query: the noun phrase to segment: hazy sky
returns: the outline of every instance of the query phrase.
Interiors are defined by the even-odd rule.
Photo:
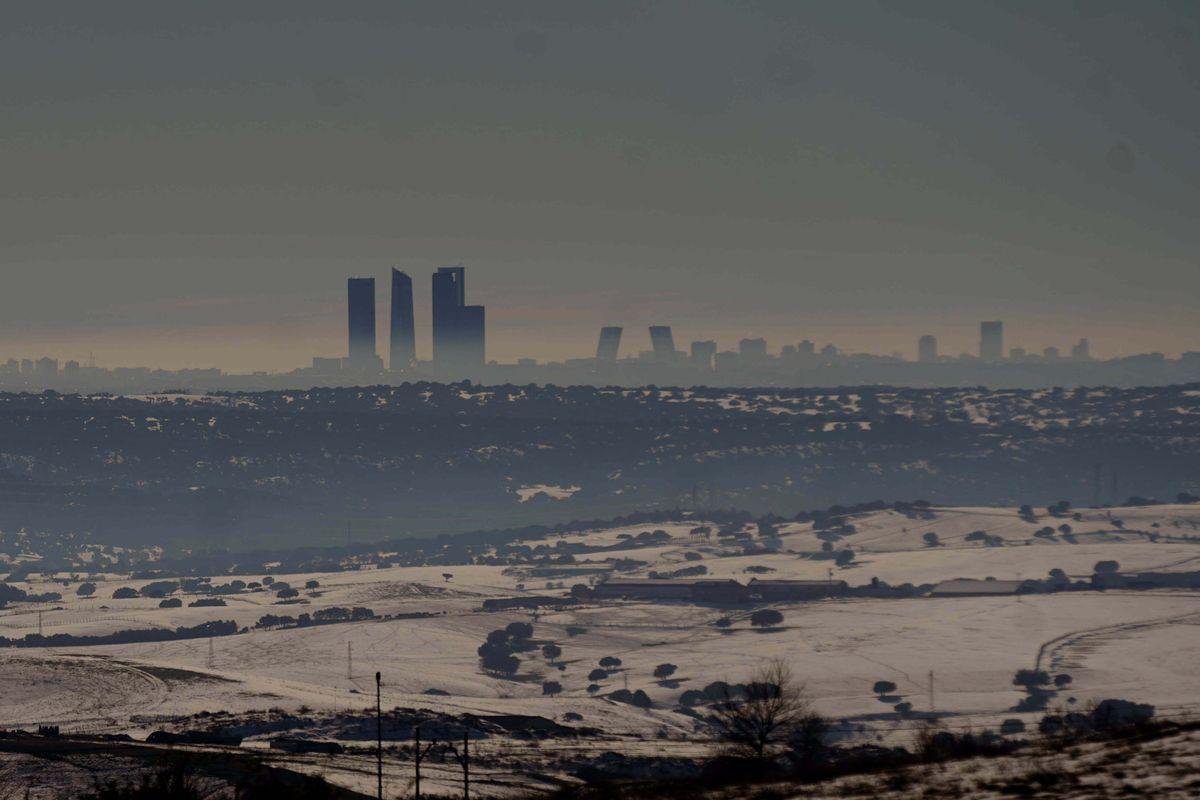
[[[1200,349],[1200,6],[1193,2],[696,2],[291,2],[4,3],[0,12],[0,359],[48,354],[117,364],[282,369],[345,351],[344,278],[403,268],[416,278],[419,353],[428,354],[429,274],[440,264],[466,265],[468,301],[488,306],[489,358],[590,356],[601,324],[625,324],[629,351],[648,347],[647,324],[673,324],[678,344],[705,337],[732,348],[741,336],[766,336],[773,348],[805,338],[873,352],[914,351],[918,334],[935,333],[949,353],[975,348],[978,319],[1005,319],[1010,346],[1066,345],[1086,334],[1100,354]]]

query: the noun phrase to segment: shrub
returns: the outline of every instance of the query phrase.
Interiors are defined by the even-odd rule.
[[[182,607],[182,600],[179,598],[168,598],[160,601],[159,608],[177,608]]]
[[[756,627],[761,628],[768,628],[777,626],[783,622],[784,618],[782,613],[773,609],[764,609],[754,612],[751,616],[751,624]]]
[[[91,582],[86,582],[80,584],[77,588],[76,592],[79,597],[91,597],[97,590],[96,584]]]
[[[528,623],[518,622],[514,622],[505,627],[505,632],[512,638],[518,640],[530,639],[534,634],[534,629],[532,625]]]
[[[557,644],[549,643],[542,647],[542,654],[547,660],[552,662],[562,656],[562,649]]]
[[[554,696],[560,694],[563,689],[561,683],[554,681],[548,681],[543,683],[542,689],[545,696]]]
[[[1091,712],[1090,717],[1093,726],[1096,730],[1105,731],[1144,724],[1150,721],[1156,712],[1152,705],[1142,704],[1120,699],[1106,699],[1098,704]]]
[[[591,671],[588,676],[588,680],[594,682],[604,680],[608,678],[608,672],[603,669],[598,668]]]
[[[1045,671],[1037,670],[1022,669],[1017,671],[1013,680],[1013,684],[1031,690],[1045,686],[1051,682],[1049,674]]]
[[[606,669],[615,669],[620,667],[623,663],[621,659],[613,656],[600,658],[599,665]]]
[[[661,680],[664,680],[670,677],[677,672],[678,668],[675,664],[665,663],[657,666],[653,673],[654,677]]]
[[[1000,727],[1001,734],[1006,735],[1017,735],[1025,732],[1026,726],[1024,722],[1018,718],[1010,718],[1003,721]]]
[[[115,599],[133,599],[139,596],[138,591],[129,587],[123,587],[114,591],[112,598]]]
[[[897,686],[894,682],[886,681],[879,681],[874,684],[873,689],[874,693],[881,696],[892,694],[897,690]]]

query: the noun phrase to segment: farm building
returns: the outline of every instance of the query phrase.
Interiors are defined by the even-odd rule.
[[[792,601],[811,600],[844,595],[849,587],[845,581],[795,580],[778,580],[772,579],[762,580],[755,578],[749,583],[748,590],[751,596],[767,601]]]
[[[706,579],[691,580],[642,580],[610,581],[594,587],[594,597],[601,599],[621,598],[666,601],[670,600],[700,602],[742,602],[749,598],[746,587],[734,580]]]
[[[1002,580],[989,579],[985,580],[967,579],[960,578],[944,581],[936,585],[930,593],[930,597],[966,597],[989,596],[1006,596],[1037,591],[1037,583],[1032,581]]]

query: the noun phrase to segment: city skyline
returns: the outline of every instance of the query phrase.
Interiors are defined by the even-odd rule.
[[[928,360],[922,357],[922,340],[931,339],[935,359],[977,357],[987,360],[1009,360],[1027,356],[1059,358],[1059,352],[1070,352],[1072,357],[1118,358],[1163,351],[1114,348],[1093,352],[1087,330],[1066,334],[1050,330],[1051,340],[1038,340],[1035,326],[1026,321],[1011,327],[1021,332],[1009,340],[1005,321],[970,321],[952,326],[943,319],[930,328],[912,328],[909,340],[893,328],[885,341],[897,343],[891,348],[882,341],[864,341],[862,333],[841,339],[832,338],[847,331],[838,325],[826,336],[813,325],[783,330],[778,336],[757,336],[726,328],[721,336],[712,336],[709,328],[691,325],[631,323],[598,326],[616,331],[615,340],[621,359],[652,351],[661,362],[669,350],[686,357],[692,344],[711,345],[713,354],[742,350],[747,342],[762,340],[770,355],[784,354],[799,342],[811,340],[816,347],[834,348],[840,353],[899,357],[917,363]],[[309,365],[314,354],[323,359],[354,358],[357,351],[359,369],[401,369],[392,363],[394,349],[400,344],[403,363],[435,363],[435,313],[425,316],[420,313],[419,291],[406,271],[390,267],[390,291],[377,293],[375,276],[346,278],[347,292],[341,295],[340,312],[343,327],[349,318],[351,344],[338,347],[327,329],[314,333],[315,346],[292,362],[264,368],[239,368],[235,359],[216,363],[159,364],[151,362],[105,361],[110,366],[134,366],[158,369],[220,369],[229,373],[284,372]],[[594,330],[574,325],[569,339],[584,341],[579,350],[541,341],[542,349],[492,351],[493,330],[488,319],[486,359],[478,357],[482,343],[465,363],[534,361],[548,363],[599,357]],[[428,295],[436,306],[437,276],[456,275],[450,292],[454,309],[476,314],[470,325],[483,330],[483,305],[465,305],[465,267],[437,267],[429,284]],[[60,363],[97,361],[94,346],[89,346],[86,354],[6,348],[0,340],[0,363],[12,357],[50,358]],[[1186,344],[1177,351],[1164,354],[1175,358],[1196,348]],[[463,360],[461,353],[450,357],[448,349],[444,365]],[[655,330],[664,330],[662,341],[655,342]],[[993,342],[985,353],[984,341]]]
[[[133,19],[87,7],[63,14],[31,7],[10,27],[4,57],[9,74],[28,77],[6,95],[4,233],[0,240],[0,350],[123,363],[278,370],[302,365],[341,321],[341,281],[400,265],[424,298],[431,272],[448,263],[471,264],[473,290],[489,304],[488,352],[497,359],[572,357],[593,351],[595,328],[622,324],[637,338],[645,326],[669,320],[679,341],[824,338],[856,350],[911,352],[916,336],[933,333],[946,353],[974,351],[977,321],[1004,318],[1012,345],[1034,350],[1089,336],[1104,355],[1186,351],[1200,326],[1199,184],[1191,177],[1198,115],[1195,6],[1182,3],[1066,3],[1027,8],[936,1],[923,6],[764,4],[533,6],[505,14],[423,5],[226,10],[215,20],[166,5]],[[416,304],[416,326],[429,326],[427,303]],[[417,336],[418,358],[429,358],[428,336]]]

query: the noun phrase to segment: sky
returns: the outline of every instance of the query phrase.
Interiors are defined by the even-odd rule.
[[[600,325],[625,325],[627,352],[649,348],[646,325],[671,324],[678,344],[709,338],[732,350],[741,337],[764,336],[773,349],[805,338],[855,351],[914,355],[918,335],[932,332],[948,354],[976,349],[979,319],[1004,319],[1008,346],[1066,346],[1086,335],[1099,356],[1200,349],[1200,6],[1191,2],[703,2],[286,2],[176,4],[116,1],[109,3],[4,3],[0,15],[0,359],[46,355],[116,364],[284,371],[346,350],[345,278],[378,277],[381,341],[386,339],[386,277],[393,266],[414,276],[419,355],[429,355],[429,275],[440,265],[466,266],[468,302],[488,306],[488,358],[592,356]]]

